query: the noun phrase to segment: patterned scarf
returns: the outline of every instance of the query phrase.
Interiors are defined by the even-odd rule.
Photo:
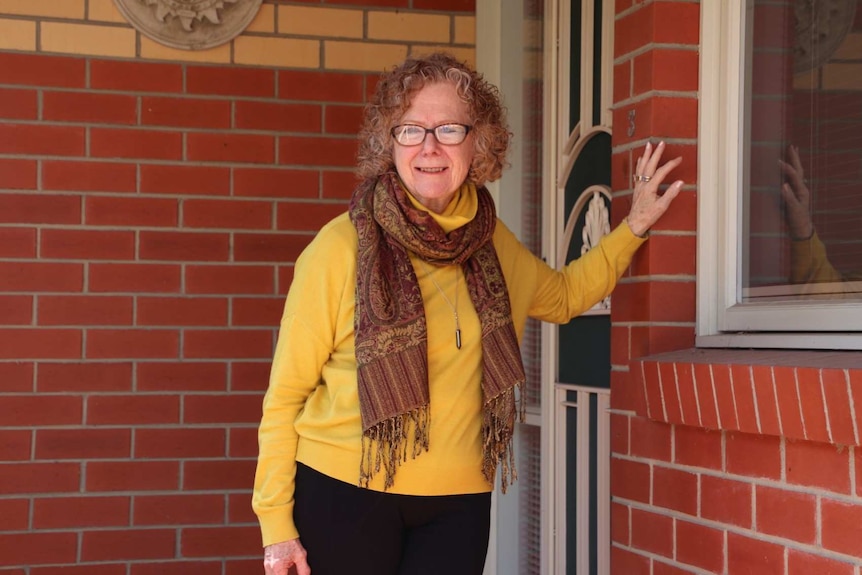
[[[517,478],[512,443],[516,412],[523,420],[523,403],[516,399],[515,387],[522,388],[525,376],[512,318],[507,288],[492,240],[496,219],[493,201],[486,188],[477,188],[479,211],[471,222],[447,234],[429,213],[414,208],[395,173],[386,173],[376,181],[363,182],[353,193],[349,214],[359,236],[356,287],[355,335],[359,399],[363,430],[359,485],[365,488],[382,466],[385,474],[384,490],[392,486],[398,465],[407,460],[408,450],[413,458],[429,448],[430,417],[426,326],[423,299],[408,253],[412,251],[430,263],[462,265],[472,303],[478,314],[482,329],[483,375],[483,475],[492,484],[498,463],[502,465],[502,491]]]

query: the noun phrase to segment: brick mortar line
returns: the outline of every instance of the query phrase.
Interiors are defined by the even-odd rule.
[[[856,405],[856,398],[854,398],[850,375],[848,369],[843,370],[847,394],[848,392],[849,405],[854,406]],[[851,419],[853,425],[854,435],[857,444],[860,444],[860,434],[859,425],[861,422],[857,421],[856,409],[850,409]],[[858,401],[862,401],[861,397]]]
[[[85,399],[92,397],[106,398],[111,397],[157,397],[170,398],[174,397],[211,398],[234,398],[238,397],[253,398],[261,396],[267,391],[263,389],[259,391],[242,391],[156,390],[136,391],[132,390],[116,391],[39,391],[35,392],[7,391],[0,393],[1,397],[24,397],[28,398],[43,397],[57,398],[62,397],[81,397]],[[100,428],[121,428],[136,427],[142,425],[148,427],[156,425],[172,425],[170,424],[88,424],[82,424],[86,427]],[[43,429],[70,428],[78,429],[81,425],[60,425],[46,424],[34,426]],[[250,428],[256,428],[259,423],[252,422],[240,422],[224,423],[225,427],[244,426]],[[4,425],[2,430],[28,430],[35,427],[31,425],[24,426]],[[206,423],[189,423],[188,425],[206,426]],[[20,360],[10,360],[16,363]],[[75,364],[81,362],[66,362]]]
[[[616,327],[682,327],[686,328],[695,326],[695,322],[676,322],[654,321],[614,321],[612,325]],[[637,358],[633,361],[641,361],[641,359]]]
[[[163,358],[145,359],[136,359],[132,360],[108,358],[85,363],[89,365],[120,364],[126,364],[177,363],[177,361]],[[267,359],[263,358],[256,360],[247,360],[240,358],[189,358],[183,360],[182,363],[192,364],[197,363],[222,363],[226,362],[249,363],[262,363],[271,364],[272,358]],[[79,359],[33,359],[27,360],[6,358],[0,360],[0,365],[7,364],[33,363],[38,364],[71,364],[78,365],[84,362]],[[177,390],[177,393],[210,393],[206,391],[191,390]],[[43,393],[31,391],[29,392],[2,392],[3,395],[10,395],[14,393],[26,394]],[[49,393],[69,394],[70,391],[48,392]],[[102,392],[81,391],[82,394]],[[212,393],[230,393],[232,392],[214,391]],[[278,326],[272,326],[272,330],[278,329]],[[264,393],[265,389],[261,389],[259,393]],[[258,393],[250,391],[246,393]]]
[[[644,401],[646,409],[646,413],[650,414],[652,411],[650,403],[649,396],[646,389],[646,383],[645,362],[640,362],[640,368],[642,379]],[[627,423],[629,434],[627,446],[629,452],[631,452],[631,417]]]
[[[793,373],[794,387],[796,395],[796,407],[802,426],[802,439],[810,441],[808,432],[805,419],[805,414],[802,408],[802,402],[800,390],[800,386],[798,373],[798,369],[793,369]],[[781,411],[779,411],[779,417],[781,417]]]
[[[782,464],[786,463],[784,459],[785,452],[784,451],[784,439],[785,435],[783,429],[784,422],[783,424],[782,412],[778,397],[778,391],[775,374],[774,366],[768,366],[772,388],[772,393],[774,400],[774,405],[776,412],[776,418],[778,422],[779,437],[782,438],[781,450],[782,460]],[[784,478],[785,473],[783,465],[782,466],[782,478]]]
[[[100,497],[122,497],[138,495],[164,497],[189,494],[195,496],[225,494],[229,497],[238,495],[245,496],[251,494],[252,488],[246,489],[222,489],[194,490],[190,491],[177,489],[163,489],[155,491],[144,489],[133,491],[126,490],[120,491],[109,490],[105,491],[92,491],[51,493],[48,498],[41,493],[30,493],[24,492],[0,499],[1,504],[5,498],[11,501],[23,499],[60,499]],[[0,535],[7,532],[0,529]],[[40,528],[39,532],[45,531]]]
[[[747,369],[750,381],[751,392],[754,406],[756,427],[757,427],[758,434],[762,434],[762,428],[759,403],[757,400],[757,396],[755,383],[754,366],[748,364]]]
[[[407,43],[440,44],[458,46],[474,46],[474,44],[456,41],[454,37],[455,17],[474,17],[474,13],[467,12],[461,13],[430,10],[420,11],[409,8],[394,8],[390,11],[374,9],[352,9],[345,7],[338,10],[363,11],[368,16],[372,16],[376,13],[383,13],[413,16],[425,16],[448,20],[448,39],[409,39],[381,36],[370,37],[366,26],[363,30],[361,36],[349,35],[326,35],[309,33],[254,30],[245,29],[228,43],[232,48],[238,38],[260,38],[322,42],[329,41],[365,43],[387,43],[400,45]],[[14,14],[0,13],[0,19],[38,24],[45,23],[132,31],[138,36],[146,36],[128,22],[124,21],[103,20],[32,14]],[[279,21],[273,18],[273,27],[277,28]]]
[[[633,61],[636,58],[655,51],[665,51],[688,52],[699,53],[700,49],[699,44],[665,43],[667,42],[652,42],[620,55],[614,57],[612,64],[613,67]]]
[[[686,365],[688,365],[691,372],[692,387],[696,404],[698,419],[698,427],[703,428],[703,421],[701,405],[700,393],[698,389],[697,378],[697,374],[693,362]]]
[[[654,138],[638,138],[625,143],[614,145],[612,149],[612,154],[629,151],[640,151],[646,142],[651,140]],[[698,146],[699,140],[696,138],[661,137],[661,138],[666,144],[683,145],[688,145],[694,147]]]
[[[717,426],[719,430],[723,429],[721,416],[721,412],[719,408],[718,395],[715,382],[715,378],[712,363],[708,364],[708,366],[710,387],[712,391],[713,406],[715,407]],[[725,472],[726,464],[726,448],[725,450],[726,433],[721,430],[722,452],[721,454],[722,458],[722,472]]]
[[[665,556],[649,551],[638,548],[631,545],[624,545],[616,541],[611,541],[611,546],[628,551],[636,555],[648,558],[653,561],[657,561],[661,563],[677,567],[683,568],[687,571],[699,575],[716,575],[711,571],[706,571],[696,566],[683,563],[674,558]]]
[[[666,99],[670,98],[690,100],[696,102],[700,100],[700,95],[698,91],[677,91],[655,90],[650,90],[622,100],[615,101],[611,108],[612,111],[621,110],[636,104],[639,104],[650,100],[662,98]]]
[[[656,365],[656,370],[658,378],[658,384],[661,401],[661,411],[663,415],[664,421],[668,420],[667,398],[665,397],[662,373],[660,367]],[[671,439],[671,455],[673,458],[673,433]],[[654,474],[651,467],[651,482]],[[652,494],[652,484],[650,493]]]
[[[108,232],[162,232],[174,234],[178,232],[190,234],[272,234],[276,232],[283,235],[307,236],[314,237],[315,233],[304,230],[264,228],[213,228],[189,227],[180,225],[164,226],[118,226],[114,224],[101,225],[87,224],[69,224],[35,223],[20,222],[9,224],[7,229],[31,229],[35,228],[47,231],[77,231]],[[64,261],[77,260],[81,263],[96,263],[116,261],[131,261],[118,259],[90,259],[82,260],[78,258],[39,258],[39,262],[52,261]],[[209,260],[143,260],[147,261],[162,261],[170,263],[196,263]],[[284,263],[281,259],[277,262],[261,260],[245,261],[237,260],[236,263],[262,263],[271,264]],[[207,202],[217,202],[219,197],[206,197],[201,200]],[[110,199],[123,199],[128,196],[99,196]],[[20,258],[0,258],[0,262],[7,260],[20,262]],[[238,200],[231,202],[238,207],[242,207],[243,201]],[[293,202],[279,202],[279,207]],[[215,263],[220,263],[228,260],[211,260]],[[164,200],[184,199],[168,197]],[[267,203],[257,200],[251,200],[255,203]],[[37,194],[22,194],[29,197]],[[136,195],[128,199],[138,199]],[[53,195],[44,193],[39,196]],[[149,197],[141,199],[158,199]],[[340,203],[333,202],[334,207]],[[191,198],[183,198],[187,201]],[[347,207],[345,202],[345,213]],[[5,229],[7,224],[3,223]]]
[[[252,102],[264,104],[283,104],[287,106],[313,106],[328,107],[337,106],[364,109],[367,102],[361,101],[317,100],[292,100],[275,94],[271,96],[255,96],[244,94],[220,94],[189,92],[185,88],[181,91],[167,91],[159,92],[139,90],[124,90],[113,88],[99,88],[71,86],[52,86],[41,84],[18,84],[0,83],[0,89],[12,90],[24,92],[28,91],[73,94],[84,94],[96,96],[126,96],[138,98],[158,98],[168,100],[204,100],[216,102],[226,101],[234,103],[241,102]],[[46,122],[68,123],[68,120],[41,120]],[[19,118],[0,118],[0,120],[11,121]],[[294,73],[302,70],[289,70]],[[111,124],[115,125],[129,125],[127,124]]]
[[[657,508],[635,501],[615,497],[614,502],[626,505],[631,508],[690,523],[728,533],[733,534],[760,541],[774,544],[806,553],[835,560],[857,566],[862,566],[862,557],[856,557],[813,545],[741,528],[735,525],[689,516],[672,511],[669,513],[657,512],[656,508],[664,511],[664,508]],[[662,555],[654,555],[658,558],[664,557]]]
[[[728,374],[729,387],[730,389],[734,413],[734,418],[736,423],[736,427],[739,428],[740,426],[740,420],[739,416],[738,403],[736,398],[734,381],[733,374],[733,370],[728,368],[727,372]],[[719,405],[716,403],[716,409],[719,410]]]
[[[261,64],[248,64],[229,62],[209,62],[187,61],[137,57],[131,57],[121,61],[149,63],[176,64],[180,62],[184,62],[190,65],[202,65],[206,64],[215,67],[236,69],[241,67],[259,69]],[[346,74],[357,73],[379,75],[373,70],[350,68],[322,68],[318,67],[314,68],[285,67],[281,69],[297,71],[342,73]],[[15,52],[26,54],[35,54],[56,57],[73,57],[107,59],[112,56],[96,54],[74,54],[70,53],[38,51],[39,52]],[[433,47],[450,47],[444,44],[427,43],[429,44],[418,44],[414,47],[424,48]],[[402,43],[397,46],[407,46]],[[476,49],[471,46],[466,49]],[[0,51],[0,55],[6,52]]]
[[[656,2],[653,0],[641,0],[638,4],[616,13],[616,20],[623,16],[627,16],[632,13],[642,10],[647,6]],[[680,3],[699,4],[701,0],[661,0],[665,3]]]
[[[130,158],[111,158],[91,157],[83,155],[52,156],[35,154],[0,154],[0,160],[5,159],[67,161],[74,161],[78,160],[107,163],[116,163],[184,167],[214,168],[277,169],[304,171],[316,171],[342,173],[350,173],[350,167],[306,164],[253,163],[206,161],[199,160],[192,162],[174,159]],[[334,201],[342,201],[346,203],[348,199],[334,198],[328,198]],[[130,194],[133,192],[113,192]],[[226,198],[232,196],[215,196]],[[97,190],[92,193],[99,193]]]
[[[817,546],[822,548],[822,530],[823,526],[822,511],[822,496],[818,495],[815,498],[815,543]]]
[[[832,418],[830,415],[828,397],[827,399],[825,384],[823,378],[823,370],[819,370],[818,376],[818,380],[820,391],[820,398],[823,404],[824,415],[826,420],[826,426],[829,443],[834,445],[835,441],[833,437],[832,424]],[[853,404],[851,402],[850,406],[852,411]]]
[[[37,126],[83,128],[87,129],[85,153],[80,156],[61,156],[65,157],[84,157],[97,160],[100,156],[92,156],[89,151],[90,130],[94,128],[98,129],[118,131],[147,132],[162,132],[170,134],[180,134],[184,136],[191,134],[211,134],[224,136],[245,135],[255,135],[266,136],[280,139],[285,137],[304,138],[322,138],[336,140],[357,141],[357,135],[353,134],[337,132],[307,132],[268,130],[241,128],[226,128],[154,124],[134,124],[110,123],[74,120],[10,119],[0,118],[0,126]],[[221,164],[219,160],[197,160],[196,162],[216,163]],[[251,162],[246,162],[243,164],[260,165],[270,165],[265,163]],[[110,159],[122,159],[111,155]],[[274,162],[272,165],[283,165]],[[182,147],[186,151],[187,145]]]
[[[290,105],[318,105],[322,107],[338,106],[364,109],[366,102],[360,101],[316,100],[300,99],[290,99],[279,96],[261,96],[201,93],[192,93],[185,91],[145,91],[123,90],[111,88],[48,86],[40,84],[20,84],[0,83],[0,89],[7,89],[11,90],[77,94],[124,96],[144,98],[178,99],[237,102],[272,103]],[[40,120],[49,123],[69,123],[65,120]],[[11,123],[17,118],[1,118],[5,122]],[[110,124],[120,126],[129,124]]]
[[[858,506],[862,501],[859,497],[849,494],[844,494],[817,487],[792,484],[776,480],[746,476],[723,471],[664,461],[656,459],[616,453],[612,451],[611,458],[634,463],[648,464],[654,467],[684,471],[696,475],[702,475],[718,479],[727,479],[756,486],[782,490],[805,495],[821,496],[830,500]]]
[[[234,296],[222,294],[188,294],[177,292],[34,292],[10,292],[0,292],[0,296],[10,296],[17,297],[21,296],[72,297],[127,297],[144,296],[150,299],[238,299],[277,299],[281,300],[285,297],[281,293],[263,294],[239,294]],[[23,329],[39,327],[46,329],[103,329],[144,328],[151,329],[158,326],[148,324],[144,325],[126,324],[115,326],[49,326],[34,324],[3,324],[1,329]],[[223,324],[218,326],[169,326],[164,329],[209,329],[213,331],[219,331],[230,328],[235,329],[243,328],[250,329],[278,329],[277,325],[262,325],[256,326]],[[64,358],[53,359],[49,358],[43,359],[39,357],[38,361],[50,361],[62,363],[72,361]],[[108,359],[98,360],[102,362],[112,361],[123,362],[129,359]],[[0,363],[20,361],[11,359],[0,359]],[[186,358],[187,361],[200,358]],[[141,361],[152,361],[148,358]],[[33,362],[38,359],[30,358]]]
[[[155,429],[162,430],[175,430],[179,427],[186,430],[187,424],[162,424],[142,425],[135,427],[118,427],[110,425],[104,425],[82,424],[76,427],[64,426],[38,427],[37,430],[48,431],[68,431],[91,430],[116,431],[128,430],[132,431],[137,429],[148,431]],[[3,462],[4,465],[21,463],[66,462],[103,461],[107,459],[100,457],[60,459],[52,458],[46,459],[34,457],[29,460],[20,460]],[[246,423],[247,424],[232,426],[231,428],[251,431],[256,430],[258,424]],[[228,427],[200,427],[201,424],[188,424],[188,427],[195,429],[224,430]],[[253,461],[256,457],[234,457],[227,458],[228,461]],[[28,427],[9,427],[8,430],[19,431],[26,431],[33,429],[32,425]],[[125,459],[120,460],[116,458],[106,458],[114,461],[111,462],[129,461]],[[133,461],[149,461],[149,459],[132,458]],[[163,461],[169,458],[160,457],[153,459]],[[201,458],[189,457],[189,460],[197,461]],[[224,456],[216,461],[225,461]]]

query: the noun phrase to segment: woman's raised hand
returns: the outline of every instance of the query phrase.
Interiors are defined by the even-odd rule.
[[[662,216],[679,193],[683,185],[681,180],[674,181],[660,196],[659,187],[671,171],[682,163],[682,158],[678,157],[658,166],[665,148],[664,142],[660,142],[657,146],[653,147],[651,143],[647,143],[642,156],[637,161],[633,177],[634,185],[631,209],[626,219],[631,230],[638,236],[644,236],[649,230]]]
[[[269,545],[264,548],[264,561],[265,575],[288,575],[289,567],[295,567],[298,575],[311,575],[311,570],[307,561],[307,554],[299,539],[295,539]]]

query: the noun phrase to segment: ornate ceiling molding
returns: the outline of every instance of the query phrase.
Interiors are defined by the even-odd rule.
[[[253,19],[259,10],[262,0],[114,0],[119,10],[135,29],[157,42],[175,48],[194,50],[202,50],[226,43],[241,33]]]

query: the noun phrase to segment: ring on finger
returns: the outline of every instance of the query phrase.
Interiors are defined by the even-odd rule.
[[[651,176],[641,175],[636,174],[632,176],[634,182],[636,183],[641,181],[645,182],[649,182],[651,180]]]

